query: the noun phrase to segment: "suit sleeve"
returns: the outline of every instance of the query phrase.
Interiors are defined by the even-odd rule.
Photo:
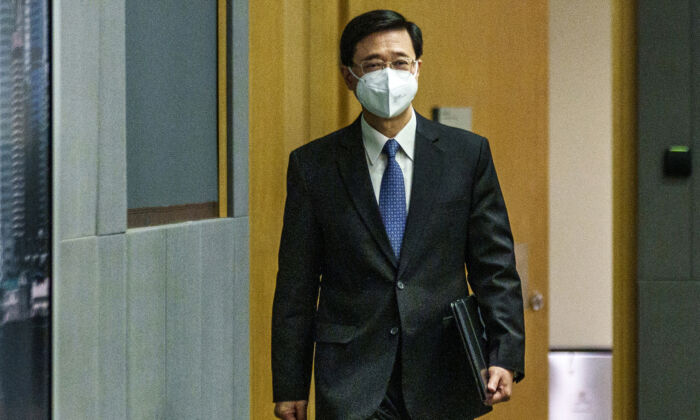
[[[514,246],[506,208],[497,177],[488,142],[484,140],[481,146],[479,158],[475,173],[466,257],[469,282],[478,300],[486,326],[488,341],[489,365],[503,367],[514,371],[516,382],[524,377],[524,326],[523,303],[520,279],[515,267]]]
[[[313,325],[319,288],[321,237],[317,222],[314,215],[303,170],[298,160],[297,153],[293,152],[290,156],[287,178],[287,194],[279,255],[279,266],[273,304],[271,347],[273,382],[273,398],[275,402],[283,401],[308,400],[313,354]]]

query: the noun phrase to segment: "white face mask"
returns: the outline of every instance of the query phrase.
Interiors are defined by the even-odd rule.
[[[408,108],[416,94],[418,86],[416,77],[408,71],[396,70],[387,67],[382,70],[375,71],[365,74],[360,78],[348,67],[351,74],[359,81],[355,92],[358,99],[364,108],[373,114],[383,118],[391,118],[396,116]]]

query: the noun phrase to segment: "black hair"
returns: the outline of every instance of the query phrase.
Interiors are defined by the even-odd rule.
[[[415,23],[408,21],[400,14],[394,11],[388,10],[374,10],[357,16],[350,21],[344,29],[340,41],[340,55],[341,63],[346,66],[352,66],[356,47],[359,42],[366,37],[372,34],[388,30],[402,29],[406,29],[411,39],[417,59],[421,57],[423,46],[422,33],[419,27]]]

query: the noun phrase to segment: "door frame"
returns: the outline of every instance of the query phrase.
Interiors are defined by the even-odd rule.
[[[613,419],[620,420],[637,418],[637,382],[636,377],[637,355],[637,286],[636,279],[637,255],[636,228],[637,218],[637,83],[636,63],[637,53],[636,30],[637,1],[614,0],[612,21],[613,31],[613,305]]]

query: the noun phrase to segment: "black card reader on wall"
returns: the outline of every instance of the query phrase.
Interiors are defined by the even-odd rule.
[[[692,171],[691,149],[687,146],[671,146],[665,151],[664,162],[664,175],[671,177],[687,177],[691,175]]]

